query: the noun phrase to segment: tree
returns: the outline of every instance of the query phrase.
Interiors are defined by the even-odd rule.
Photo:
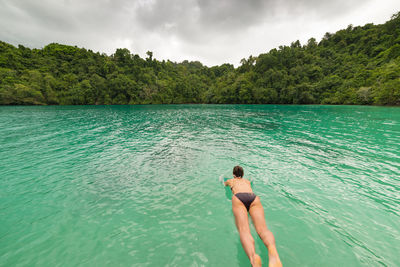
[[[315,38],[310,38],[303,47],[298,40],[288,45],[283,45],[261,54],[242,59],[237,69],[231,64],[208,67],[197,61],[185,61],[178,63],[168,60],[159,61],[153,57],[153,53],[149,50],[144,59],[125,48],[119,48],[110,56],[82,48],[54,43],[48,45],[41,49],[31,49],[21,45],[17,47],[0,41],[0,104],[113,104],[166,103],[268,103],[295,104],[356,104],[399,105],[400,41],[400,11],[387,22],[381,25],[367,24],[363,26],[350,26],[335,33],[326,33],[319,44]]]

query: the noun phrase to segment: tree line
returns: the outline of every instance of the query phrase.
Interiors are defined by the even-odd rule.
[[[46,105],[149,104],[212,103],[259,104],[351,104],[374,105],[400,105],[400,11],[384,24],[377,25],[371,24],[354,27],[350,25],[345,29],[332,33],[326,33],[320,42],[313,38],[303,45],[298,41],[292,42],[290,46],[281,46],[266,53],[240,60],[242,64],[236,68],[230,64],[208,67],[197,61],[192,62],[186,61],[179,63],[155,59],[150,51],[144,59],[126,49],[118,49],[110,56],[82,48],[54,43],[48,45],[41,49],[31,49],[20,45],[16,47],[0,40],[0,105]]]

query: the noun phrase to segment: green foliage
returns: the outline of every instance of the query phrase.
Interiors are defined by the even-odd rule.
[[[355,27],[351,25],[335,33],[327,33],[319,43],[312,37],[303,45],[298,41],[293,42],[288,46],[281,46],[266,53],[240,60],[242,64],[236,68],[230,64],[208,67],[197,61],[193,62],[185,61],[178,63],[154,59],[153,52],[147,51],[145,60],[127,49],[117,49],[113,55],[109,56],[81,48],[53,43],[46,46],[42,49],[31,49],[20,45],[16,47],[0,41],[0,105],[37,105],[56,104],[67,105],[90,104],[149,104],[194,103],[324,104],[400,105],[400,12],[392,16],[391,20],[381,25],[368,24]]]

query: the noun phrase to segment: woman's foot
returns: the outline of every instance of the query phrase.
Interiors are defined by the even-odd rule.
[[[269,255],[269,267],[282,267],[282,263],[281,262],[279,256],[275,255],[273,256]]]
[[[257,254],[255,254],[254,259],[252,265],[254,267],[261,267],[262,265],[261,257]]]

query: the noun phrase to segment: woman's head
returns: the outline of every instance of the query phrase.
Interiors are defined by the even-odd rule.
[[[233,169],[233,175],[236,177],[243,177],[244,173],[243,168],[240,166],[235,166]]]

